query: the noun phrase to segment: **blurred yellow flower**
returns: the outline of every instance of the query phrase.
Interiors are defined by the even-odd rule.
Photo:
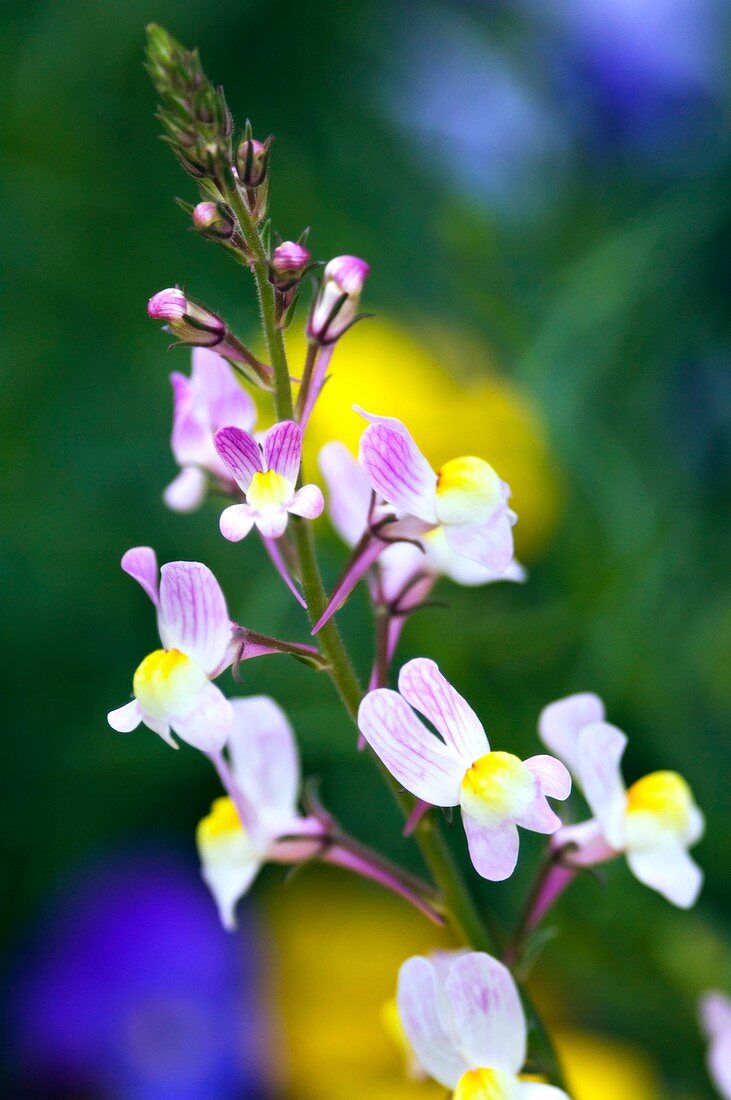
[[[355,452],[365,424],[351,407],[355,402],[370,411],[403,419],[434,468],[457,456],[475,455],[486,459],[513,488],[512,505],[519,515],[516,537],[518,557],[530,559],[541,552],[555,523],[559,502],[556,472],[538,416],[525,396],[512,384],[493,373],[487,354],[471,345],[463,348],[458,340],[442,338],[441,345],[454,347],[469,360],[472,375],[454,373],[463,363],[444,363],[410,336],[381,317],[356,325],[335,347],[331,373],[312,418],[304,452],[307,470],[315,471],[318,448],[331,439],[341,439]],[[305,338],[294,332],[287,337],[291,372],[298,375],[305,356]]]
[[[277,1071],[286,1096],[303,1100],[445,1100],[445,1089],[434,1082],[407,1077],[408,1052],[395,1009],[394,995],[398,968],[408,956],[455,945],[402,903],[360,880],[345,878],[326,868],[313,868],[287,886],[286,904],[282,903],[281,886],[264,899],[273,942],[270,976],[273,1013],[283,1029],[277,1045]],[[661,1100],[651,1063],[633,1046],[613,1039],[563,1027],[554,1034],[573,1100]]]

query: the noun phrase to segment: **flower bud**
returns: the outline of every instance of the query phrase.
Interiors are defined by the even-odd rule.
[[[272,254],[270,265],[270,280],[277,289],[284,291],[291,289],[303,276],[311,258],[310,252],[302,245],[295,242],[286,241],[279,244]]]
[[[222,342],[228,334],[227,326],[224,321],[201,304],[189,298],[178,288],[169,288],[155,294],[148,302],[148,315],[154,319],[166,321],[170,332],[182,343],[192,346],[214,347]]]
[[[333,258],[325,267],[321,286],[308,321],[308,335],[311,340],[323,344],[330,344],[339,338],[355,319],[364,283],[370,269],[366,262],[354,256],[346,255]]]
[[[224,203],[206,202],[199,202],[193,210],[192,217],[194,226],[205,238],[216,240],[231,240],[235,230],[235,222],[231,211]]]
[[[237,151],[236,163],[240,181],[245,186],[251,188],[257,188],[265,181],[268,167],[270,139],[262,143],[253,138],[246,138],[240,144]]]

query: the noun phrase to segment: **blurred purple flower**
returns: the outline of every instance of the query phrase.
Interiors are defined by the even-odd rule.
[[[195,870],[167,853],[148,856],[125,856],[97,867],[66,887],[15,981],[11,1001],[13,1020],[11,1050],[25,1097],[85,1096],[130,1100],[262,1100],[265,1096],[266,1026],[259,989],[257,935],[251,919],[243,919],[241,936],[235,939],[224,933]]]

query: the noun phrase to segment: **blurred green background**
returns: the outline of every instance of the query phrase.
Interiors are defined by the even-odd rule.
[[[187,352],[171,352],[144,312],[149,295],[179,281],[255,339],[253,288],[223,253],[194,236],[172,198],[195,199],[195,190],[157,137],[154,94],[142,66],[143,28],[153,18],[200,52],[209,75],[224,85],[234,116],[275,137],[272,206],[275,227],[287,238],[311,224],[314,254],[356,253],[373,265],[363,305],[379,315],[357,366],[366,386],[381,334],[397,327],[411,374],[384,335],[382,373],[398,399],[426,403],[412,369],[420,354],[441,362],[462,388],[489,378],[504,402],[528,403],[541,426],[521,499],[515,475],[518,548],[531,573],[529,585],[442,591],[451,608],[424,611],[406,630],[399,657],[430,653],[474,704],[496,742],[536,752],[535,720],[542,705],[573,690],[595,690],[629,738],[628,779],[662,766],[686,775],[709,821],[697,853],[708,879],[697,910],[681,914],[634,882],[620,864],[609,869],[609,888],[583,881],[560,903],[560,936],[548,945],[535,972],[538,989],[566,1024],[644,1047],[661,1083],[659,1096],[690,1099],[710,1095],[695,1018],[695,998],[709,985],[731,990],[728,760],[731,630],[728,542],[731,187],[729,8],[719,0],[445,2],[354,0],[348,3],[25,0],[0,16],[3,261],[3,663],[9,689],[4,742],[4,934],[10,1003],[79,867],[162,844],[193,864],[193,829],[217,789],[204,761],[189,749],[174,754],[144,728],[125,739],[108,730],[104,714],[127,698],[132,670],[155,641],[149,606],[117,566],[127,546],[153,544],[162,559],[204,559],[220,577],[235,618],[259,630],[305,638],[304,624],[252,539],[236,547],[218,537],[216,503],[187,518],[165,511],[160,491],[171,478],[169,369],[187,369]],[[350,828],[419,866],[368,759],[354,752],[353,735],[327,682],[294,663],[272,658],[246,666],[246,690],[271,692],[290,709],[308,770],[322,776],[324,797]],[[495,456],[490,408],[468,402],[453,432],[485,433],[484,452],[508,478],[519,460],[508,430]],[[505,887],[473,882],[481,900],[509,920],[525,891],[538,848],[528,839],[519,874]],[[371,627],[360,596],[340,617],[364,672]],[[9,1051],[16,1095],[57,1095]],[[328,580],[335,579],[344,554],[322,522]],[[441,441],[451,411],[441,405],[428,412]],[[147,1096],[135,1087],[101,1088],[97,1095]]]

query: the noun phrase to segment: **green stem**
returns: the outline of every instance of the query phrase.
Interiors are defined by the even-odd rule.
[[[244,200],[237,189],[233,188],[225,197],[235,214],[240,230],[252,259],[250,265],[256,287],[262,325],[267,345],[269,358],[274,372],[274,401],[277,420],[287,420],[293,417],[292,393],[283,333],[277,322],[275,292],[268,278],[268,261],[257,229]]]

